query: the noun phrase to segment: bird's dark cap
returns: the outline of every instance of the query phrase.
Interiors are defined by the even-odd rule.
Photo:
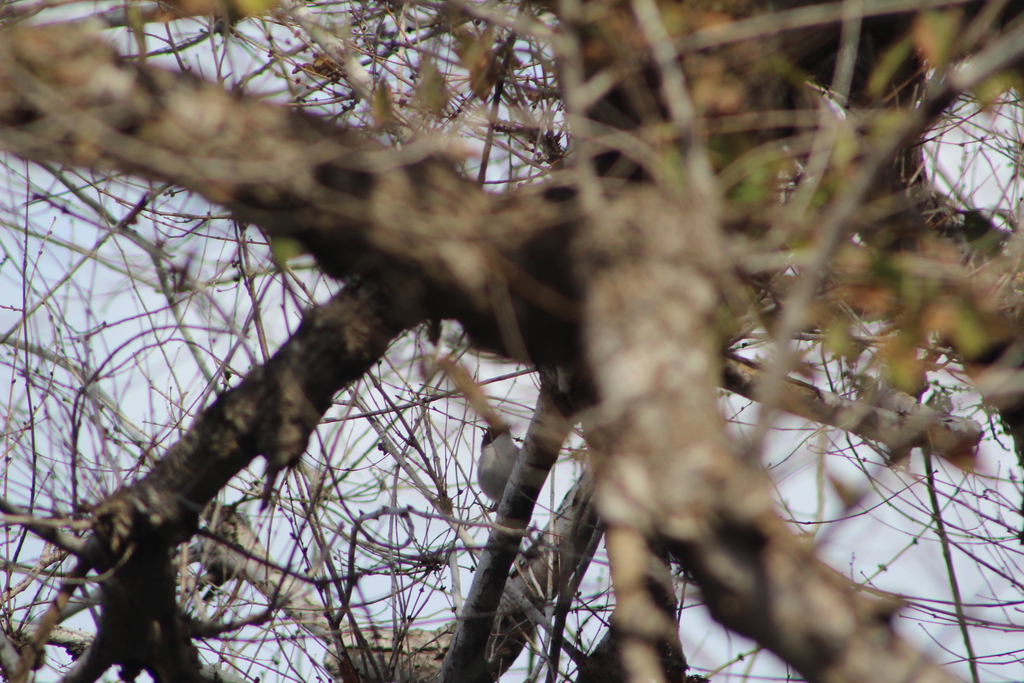
[[[485,446],[493,442],[503,434],[510,432],[510,428],[506,425],[501,425],[497,426],[488,426],[483,430],[482,445]]]

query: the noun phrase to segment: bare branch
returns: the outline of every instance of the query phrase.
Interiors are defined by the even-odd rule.
[[[715,401],[717,350],[713,323],[718,305],[716,282],[721,271],[706,255],[725,253],[713,245],[718,226],[697,219],[699,198],[673,212],[651,210],[652,201],[611,216],[591,236],[594,263],[609,264],[595,270],[589,314],[588,350],[602,400],[598,412],[602,438],[598,446],[607,459],[599,491],[602,515],[609,525],[609,551],[617,597],[616,619],[629,637],[622,647],[628,673],[634,677],[659,669],[650,643],[673,625],[650,621],[651,606],[643,588],[645,534],[668,542],[697,579],[712,612],[727,626],[756,639],[801,671],[811,681],[944,681],[953,679],[926,661],[893,632],[881,607],[867,602],[795,540],[776,517],[764,472],[733,453],[725,439]],[[633,250],[625,255],[618,243],[621,234],[631,234]],[[689,223],[673,219],[675,215],[691,216]]]
[[[836,427],[881,444],[894,453],[903,453],[909,448],[929,446],[936,452],[956,461],[971,457],[982,436],[982,426],[972,420],[941,413],[919,403],[908,396],[899,406],[888,409],[849,399],[824,391],[804,382],[787,378],[779,399],[779,408],[811,421]],[[734,356],[729,356],[725,358],[723,376],[725,388],[752,400],[758,400],[758,384],[765,372],[756,363]]]
[[[226,483],[258,455],[266,457],[271,474],[298,461],[312,433],[336,392],[359,377],[382,354],[397,330],[378,311],[378,304],[367,291],[351,287],[334,296],[331,301],[308,312],[300,328],[266,365],[255,368],[237,387],[227,392],[201,414],[189,431],[145,477],[106,502],[97,513],[97,526],[116,553],[125,548],[136,520],[135,505],[147,511],[145,526],[180,541],[189,530],[189,524]]]
[[[523,448],[498,510],[498,518],[479,561],[472,585],[441,672],[440,681],[491,681],[486,657],[487,645],[512,565],[517,555],[541,488],[572,425],[546,390],[542,390]]]
[[[69,678],[84,683],[94,680],[112,663],[121,663],[129,672],[148,669],[163,681],[198,675],[198,659],[175,603],[175,573],[170,564],[170,548],[191,533],[197,514],[227,482],[259,454],[267,457],[269,474],[295,462],[304,452],[309,437],[338,390],[359,376],[382,354],[396,330],[379,317],[375,302],[366,292],[351,288],[338,293],[331,301],[309,312],[299,330],[266,365],[254,369],[242,382],[205,410],[182,440],[175,444],[147,476],[103,502],[96,513],[96,533],[88,540],[90,562],[99,570],[113,572],[102,584],[101,623],[98,637]]]
[[[175,74],[120,59],[98,39],[80,28],[56,27],[9,30],[0,35],[0,91],[6,94],[0,105],[0,146],[28,159],[107,165],[188,188],[234,211],[240,219],[256,224],[273,236],[299,240],[331,275],[372,275],[392,296],[391,315],[405,328],[425,318],[457,317],[485,346],[505,350],[511,342],[499,321],[517,322],[530,360],[562,360],[574,350],[575,298],[563,248],[576,213],[575,203],[531,189],[509,199],[490,195],[457,174],[436,141],[426,139],[389,151],[355,133],[280,107],[232,96],[220,87],[183,74]],[[509,304],[494,306],[495,296],[509,290]]]
[[[699,584],[711,611],[724,624],[770,648],[814,682],[944,681],[949,677],[910,649],[890,628],[891,605],[872,602],[814,557],[776,515],[768,479],[751,453],[737,454],[727,441],[718,404],[724,338],[748,305],[726,239],[765,246],[790,266],[794,243],[816,247],[776,329],[781,361],[763,370],[741,359],[725,358],[725,387],[762,400],[761,428],[776,407],[878,441],[895,453],[922,445],[955,460],[974,451],[980,426],[905,401],[892,410],[861,405],[788,378],[789,342],[813,320],[822,283],[848,247],[882,262],[908,246],[848,240],[858,221],[882,225],[910,201],[882,176],[955,97],[1021,61],[1024,26],[989,41],[970,67],[933,80],[920,108],[897,118],[881,101],[891,95],[901,107],[917,97],[908,86],[870,94],[866,66],[848,53],[833,70],[840,26],[847,19],[847,53],[907,49],[891,80],[923,85],[921,53],[952,31],[955,60],[1022,7],[1017,0],[989,4],[900,1],[896,4],[783,2],[793,12],[753,17],[769,3],[678,3],[562,0],[553,49],[535,60],[557,62],[578,167],[542,186],[490,195],[458,173],[459,155],[426,134],[388,150],[377,142],[388,123],[357,132],[136,60],[122,59],[80,27],[16,27],[0,31],[0,147],[29,160],[108,168],[182,186],[260,227],[276,245],[295,240],[345,285],[340,295],[309,312],[298,331],[273,358],[207,407],[152,471],[98,505],[93,535],[84,544],[27,515],[12,521],[79,554],[82,567],[100,571],[99,633],[67,680],[91,683],[116,663],[128,680],[145,669],[158,681],[195,680],[203,676],[193,638],[267,617],[278,607],[336,654],[337,676],[387,680],[382,653],[391,649],[410,679],[431,673],[450,683],[485,681],[503,673],[537,627],[550,632],[549,678],[555,678],[565,616],[602,530],[589,499],[589,472],[573,495],[572,519],[556,518],[559,542],[536,552],[549,566],[520,563],[509,581],[540,488],[569,430],[569,416],[582,415],[593,454],[616,599],[615,633],[624,677],[634,680],[682,679],[672,602],[652,587],[652,557],[669,548]],[[352,610],[359,528],[379,513],[354,512],[347,578],[330,571],[341,606],[306,595],[304,579],[260,558],[268,554],[245,523],[226,516],[216,528],[246,547],[210,546],[210,564],[253,584],[270,606],[252,616],[199,630],[182,613],[171,549],[192,536],[200,513],[235,476],[262,454],[267,462],[267,500],[280,471],[297,463],[338,389],[364,375],[398,333],[424,321],[456,318],[475,344],[530,364],[574,362],[589,385],[571,402],[546,383],[520,460],[456,627],[435,632],[359,627]],[[819,71],[844,72],[838,90],[877,105],[861,131],[849,126],[851,152],[827,144],[787,218],[764,217],[779,203],[780,178],[802,166],[807,142],[787,128],[818,125],[816,116],[796,116],[800,69]],[[449,492],[446,470],[462,482],[457,446],[421,452],[432,481],[424,485],[381,419],[370,425],[464,545],[480,542],[454,510],[472,496]],[[526,120],[537,92],[515,78],[521,35],[501,40],[453,28],[450,36],[482,54],[460,66],[476,81],[500,52],[508,74],[490,112]],[[374,81],[355,59],[362,47],[322,30],[299,3],[283,6],[336,61],[349,63],[348,79],[365,100]],[[419,6],[380,10],[395,34],[386,48],[428,55],[407,35]],[[25,228],[22,325],[60,290],[55,287],[32,309],[28,244],[46,231]],[[912,8],[960,5],[975,24],[964,31],[958,14],[928,16],[939,27],[914,23]],[[26,334],[19,348],[76,372]],[[170,288],[164,288],[183,339],[198,351]],[[71,590],[63,586],[38,638],[41,642]],[[390,75],[374,52],[374,78],[402,80],[418,67]],[[865,42],[891,14],[897,27],[872,44]],[[151,189],[121,228],[160,196]],[[777,109],[786,125],[766,125],[757,117]],[[954,533],[942,539],[951,578]],[[497,126],[490,126],[485,156],[498,148]],[[540,612],[558,595],[558,614],[551,622]],[[933,330],[922,322],[908,354]],[[899,194],[899,200],[873,206],[876,194]],[[354,397],[351,405],[370,416],[375,407]],[[36,650],[30,650],[15,678],[24,678]],[[939,529],[941,508],[933,486],[931,502]],[[426,573],[445,570],[431,553]],[[490,16],[492,10],[467,7],[467,16]],[[350,618],[351,634],[339,628],[339,614]],[[956,593],[960,626],[970,627]],[[25,215],[35,188],[26,181]],[[393,499],[382,510],[409,510]],[[335,497],[348,514],[347,491]],[[34,469],[28,500],[38,495]],[[985,306],[965,300],[968,313]]]
[[[9,519],[5,519],[5,523],[20,523],[44,540],[63,550],[80,556],[85,551],[85,543],[80,539],[60,531],[58,527],[64,524],[60,521],[47,522],[32,515],[18,506],[0,498],[0,511]],[[16,520],[10,520],[12,516]]]
[[[327,618],[328,608],[307,583],[256,558],[270,556],[242,514],[231,508],[220,508],[213,517],[215,533],[231,541],[233,547],[204,538],[197,546],[197,555],[204,568],[228,580],[237,579],[250,583],[301,628],[320,641],[330,655],[324,666],[339,680],[343,680],[342,671],[353,667],[362,679],[369,682],[397,679],[407,681],[428,681],[433,679],[450,641],[450,630],[428,631],[413,629],[396,635],[392,629],[376,628],[367,630],[368,644],[350,630],[335,631]],[[378,676],[378,664],[385,664],[385,679]],[[249,552],[241,553],[235,547],[244,547]],[[392,668],[381,657],[386,654]]]

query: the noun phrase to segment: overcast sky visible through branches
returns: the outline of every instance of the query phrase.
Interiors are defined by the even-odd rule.
[[[79,169],[45,169],[6,155],[0,185],[0,338],[5,338],[0,386],[9,386],[4,415],[4,498],[47,514],[70,513],[72,503],[93,503],[142,470],[183,432],[218,390],[231,385],[295,331],[303,308],[328,297],[337,287],[300,256],[285,275],[275,270],[265,239],[255,228],[241,229],[226,211],[173,188],[162,190],[128,229],[143,240],[107,231],[158,184]],[[453,351],[470,368],[520,438],[533,409],[537,380],[517,366],[474,354],[456,325],[447,322],[437,348],[420,333],[403,335],[372,374],[381,386],[364,379],[338,399],[309,446],[304,469],[287,476],[277,508],[259,515],[262,460],[221,494],[224,505],[241,499],[276,562],[304,571],[319,564],[300,502],[315,482],[346,493],[320,524],[339,541],[332,547],[344,563],[347,543],[340,542],[362,516],[383,547],[441,550],[460,544],[391,459],[376,448],[379,435],[364,413],[392,421],[397,406],[454,390],[433,361]],[[900,633],[963,676],[969,676],[941,550],[935,538],[920,454],[892,469],[872,447],[839,430],[821,430],[793,418],[781,418],[765,453],[781,511],[839,572],[872,588],[904,594],[910,603],[896,619]],[[1024,681],[1020,651],[1020,561],[1013,530],[1019,528],[1020,479],[1012,449],[960,379],[947,373],[928,395],[949,403],[950,411],[991,425],[973,476],[937,461],[943,516],[960,540],[954,557],[966,612],[979,621],[971,630],[982,681]],[[956,186],[973,206],[1016,212],[1019,191],[1020,108],[1018,103],[950,122],[930,148],[940,162],[939,184]],[[353,103],[327,100],[313,75],[287,73],[310,55],[284,58],[276,69],[262,69],[271,42],[281,54],[302,45],[298,30],[251,18],[239,24],[240,37],[208,39],[205,45],[154,60],[176,70],[180,59],[202,77],[266,94],[271,101],[326,100],[313,111],[338,113]],[[409,617],[416,628],[436,629],[451,619],[452,592],[467,590],[475,563],[464,550],[427,573],[391,574],[386,556],[365,552],[364,560],[377,568],[357,588],[362,618],[388,625]],[[427,436],[423,456],[436,461],[472,537],[483,544],[488,518],[475,490],[476,416],[457,395],[406,409],[390,433]],[[683,585],[682,644],[694,670],[721,680],[786,680],[786,667],[741,637],[724,633],[702,609],[695,587]],[[210,663],[225,663],[252,680],[314,680],[313,662],[323,660],[312,641],[291,642],[272,620],[234,631],[202,652]],[[183,600],[202,617],[248,617],[260,607],[254,595],[218,595],[183,573]],[[580,592],[588,606],[568,628],[593,639],[608,616],[608,574],[602,550]],[[473,178],[484,144],[486,110],[467,98],[465,115],[443,131],[447,143],[464,155],[466,172]],[[31,578],[6,607],[14,620],[38,619],[57,585],[52,579],[27,575],[11,563],[5,589]],[[517,179],[531,176],[519,162],[530,150],[494,146],[487,177],[499,191],[514,169]],[[8,527],[0,555],[20,566],[33,566],[43,546],[18,528]],[[542,510],[553,508],[580,471],[565,453],[541,500]],[[184,44],[209,22],[188,20],[150,28],[150,51],[162,40]],[[850,394],[854,367],[825,362],[812,379],[819,387]],[[79,398],[81,380],[46,352],[98,374],[95,387],[111,397],[111,406]],[[153,442],[143,449],[105,432],[115,406],[121,418]],[[721,402],[738,433],[756,421],[756,407],[733,396]],[[68,659],[51,647],[52,664],[36,680],[57,680]],[[93,13],[97,6],[75,5],[40,15],[42,20],[66,19],[69,12]],[[63,625],[94,633],[93,618],[86,609]],[[411,521],[371,513],[384,507],[412,507]],[[138,46],[126,31],[113,43],[128,54]],[[378,25],[356,25],[357,41],[388,23],[377,16]],[[562,125],[560,111],[536,111],[546,125]],[[440,70],[465,75],[456,56]],[[21,333],[23,307],[34,311]],[[239,283],[240,262],[253,278]],[[744,353],[759,359],[759,346],[753,343]],[[321,8],[322,12],[350,11],[347,5]],[[857,500],[847,509],[839,490]],[[538,47],[522,43],[523,56]],[[543,510],[533,523],[543,528]]]

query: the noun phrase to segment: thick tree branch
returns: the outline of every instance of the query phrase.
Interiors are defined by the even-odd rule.
[[[192,533],[199,513],[228,482],[258,455],[266,456],[270,473],[296,461],[305,449],[309,438],[337,391],[360,376],[384,351],[398,329],[389,325],[367,289],[345,289],[329,302],[308,312],[300,328],[266,365],[254,369],[239,386],[225,393],[199,416],[185,437],[173,446],[148,475],[98,505],[94,532],[83,554],[97,570],[109,574],[101,584],[101,623],[97,637],[68,679],[88,683],[100,676],[111,664],[120,664],[128,676],[145,669],[162,681],[194,679],[199,675],[197,654],[177,608],[171,548]]]
[[[0,73],[0,88],[22,96],[7,101],[0,113],[0,122],[20,124],[0,131],[0,142],[31,158],[56,158],[71,163],[87,149],[90,163],[107,162],[191,188],[229,206],[274,235],[292,235],[304,240],[329,272],[350,273],[369,261],[395,290],[393,296],[410,316],[458,317],[487,345],[498,348],[519,347],[500,322],[505,314],[494,291],[509,290],[513,315],[531,358],[565,354],[573,344],[573,302],[557,290],[572,287],[565,282],[548,284],[516,265],[526,250],[536,257],[544,244],[547,263],[532,266],[532,270],[557,271],[565,234],[525,247],[524,224],[532,231],[561,224],[568,217],[539,195],[518,197],[504,202],[480,193],[422,147],[400,154],[382,149],[354,134],[263,104],[230,98],[221,88],[197,80],[118,61],[115,55],[79,28],[25,32],[6,46],[12,65]],[[961,452],[973,436],[960,425],[943,421],[928,427],[937,452]],[[848,423],[850,410],[814,409],[804,400],[788,401],[802,417],[829,424]],[[1002,41],[980,75],[961,79],[968,85],[1013,61],[1011,35]],[[862,421],[862,435],[893,446],[889,415],[878,415],[879,430]],[[524,307],[537,312],[522,296],[549,309],[538,314],[557,325],[535,325]],[[90,113],[64,121],[47,113],[66,110],[69,102]],[[123,93],[99,81],[117,71]],[[743,368],[727,376],[741,394]],[[190,118],[196,109],[220,113],[195,122]],[[31,68],[31,76],[16,68],[16,58]],[[275,145],[253,145],[250,140],[275,140]],[[933,97],[946,103],[949,87]],[[133,101],[134,107],[110,106],[115,102]],[[394,272],[399,263],[419,266]],[[452,207],[458,207],[461,215],[450,221]],[[438,246],[436,237],[444,235],[450,242]],[[411,192],[410,205],[396,206]],[[478,246],[493,243],[490,253]]]
[[[309,437],[339,389],[360,377],[381,355],[400,329],[391,325],[371,293],[366,289],[348,288],[326,303],[309,311],[299,329],[266,365],[255,368],[237,387],[225,393],[199,416],[190,430],[145,477],[105,502],[97,512],[98,531],[111,542],[115,553],[124,548],[130,537],[126,533],[136,521],[176,542],[188,536],[198,514],[233,476],[242,470],[258,455],[266,456],[271,473],[297,461],[306,448]]]
[[[726,625],[758,639],[815,681],[940,681],[946,675],[922,660],[891,632],[885,611],[857,596],[792,538],[774,514],[764,474],[729,451],[714,395],[720,377],[717,311],[734,294],[713,200],[692,188],[632,188],[615,198],[590,197],[585,222],[574,192],[561,187],[494,198],[459,177],[437,149],[423,142],[393,152],[318,120],[228,94],[215,85],[120,60],[97,40],[75,28],[17,29],[0,34],[0,146],[28,159],[104,165],[179,184],[224,205],[277,238],[297,238],[336,276],[361,276],[375,295],[352,288],[314,312],[281,352],[212,405],[149,475],[102,504],[88,550],[97,569],[114,571],[104,586],[102,632],[72,679],[91,682],[111,662],[123,663],[130,675],[145,667],[162,679],[196,678],[198,665],[175,606],[169,548],[189,535],[199,512],[232,477],[262,453],[272,474],[297,460],[336,390],[361,375],[398,331],[425,318],[457,317],[478,340],[511,356],[536,361],[570,358],[577,352],[581,326],[600,404],[595,418],[603,454],[601,508],[608,521],[620,620],[627,634],[623,660],[633,676],[646,675],[653,644],[673,625],[642,622],[650,604],[642,583],[647,538],[663,540],[675,550],[700,582],[713,612]],[[483,680],[489,675],[482,657],[502,591],[535,490],[507,494],[495,534],[453,643],[441,678],[453,681]],[[925,107],[890,134],[894,149],[921,130],[958,92],[1019,59],[1019,30],[929,97]],[[663,121],[656,97],[635,108],[636,124]],[[867,193],[866,188],[835,216],[834,240]],[[537,450],[543,463],[557,455],[556,440],[544,435]],[[612,31],[635,56],[634,31]],[[754,93],[773,103],[770,84]],[[687,125],[684,148],[699,138]],[[587,50],[611,60],[616,51]],[[631,7],[616,18],[630,25]],[[588,64],[590,77],[607,65]],[[675,125],[689,120],[676,110]],[[659,62],[666,74],[674,59]]]
[[[391,314],[407,326],[426,317],[457,317],[481,343],[523,360],[564,360],[575,351],[576,298],[565,259],[564,245],[577,211],[571,193],[549,193],[535,188],[504,198],[488,194],[458,174],[434,140],[415,141],[398,150],[387,150],[362,135],[291,110],[232,95],[216,84],[119,59],[98,37],[73,26],[11,29],[0,34],[0,147],[27,159],[52,160],[73,165],[104,165],[183,186],[233,210],[240,219],[256,224],[273,237],[299,239],[329,274],[373,277],[391,297]],[[514,328],[523,340],[507,338]]]
[[[952,681],[943,671],[926,662],[891,630],[884,607],[867,601],[799,544],[775,515],[766,475],[755,463],[744,461],[729,448],[715,402],[718,357],[716,329],[719,273],[729,270],[707,255],[726,253],[714,243],[719,233],[713,222],[692,219],[704,215],[697,198],[688,198],[673,211],[651,209],[653,200],[609,216],[589,236],[593,269],[586,343],[600,397],[598,421],[603,438],[595,445],[606,455],[599,492],[602,514],[609,526],[609,550],[617,596],[616,620],[629,636],[623,650],[628,672],[636,678],[657,664],[651,643],[672,625],[652,623],[648,618],[653,609],[643,588],[645,535],[669,543],[696,578],[715,617],[731,628],[754,638],[801,671],[811,682]],[[628,251],[621,241],[629,235]]]
[[[487,655],[492,672],[497,677],[518,657],[536,627],[549,628],[550,624],[536,619],[551,601],[557,599],[572,600],[574,596],[562,593],[572,577],[581,577],[585,574],[604,532],[593,501],[595,479],[593,471],[589,467],[564,498],[552,522],[523,557],[532,559],[517,562],[508,581],[509,589],[502,598]],[[551,587],[557,594],[548,594],[543,590]],[[519,595],[526,596],[527,604],[517,599]]]

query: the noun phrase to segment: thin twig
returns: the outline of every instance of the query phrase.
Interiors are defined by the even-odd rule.
[[[957,619],[965,646],[973,683],[980,683],[977,661],[974,651],[963,607],[963,603],[955,570],[948,537],[942,515],[942,509],[939,503],[938,498],[933,463],[930,448],[923,448],[928,490],[936,533],[940,542],[954,604]]]

